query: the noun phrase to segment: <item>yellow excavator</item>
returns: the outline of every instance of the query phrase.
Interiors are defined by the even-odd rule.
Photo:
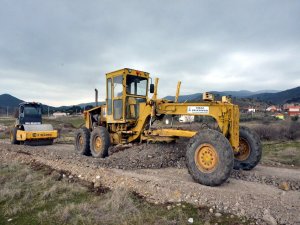
[[[24,102],[19,105],[18,117],[16,121],[15,125],[10,135],[11,143],[14,144],[22,144],[35,146],[44,145],[49,145],[53,144],[53,140],[58,137],[58,131],[53,129],[52,124],[42,124],[42,106],[40,103],[32,102]]]
[[[150,83],[151,79],[149,73],[132,69],[126,68],[106,74],[106,104],[89,110],[84,112],[85,126],[77,131],[75,137],[75,149],[78,153],[102,158],[108,156],[108,149],[111,145],[126,144],[133,142],[173,142],[180,138],[190,138],[186,153],[186,161],[189,172],[195,181],[201,184],[212,186],[216,186],[225,182],[230,175],[233,168],[237,169],[250,170],[256,166],[261,159],[262,149],[260,139],[254,132],[247,128],[239,126],[239,109],[237,105],[232,104],[230,98],[223,96],[221,101],[216,101],[211,93],[203,93],[203,101],[194,103],[184,103],[178,102],[180,90],[181,82],[178,83],[175,100],[157,99],[158,81],[157,77],[154,84]],[[214,118],[218,125],[219,130],[205,129],[199,131],[176,129],[178,128],[158,129],[153,126],[154,120],[161,120],[164,115],[170,115],[209,116]],[[150,98],[148,96],[149,92],[154,95]]]

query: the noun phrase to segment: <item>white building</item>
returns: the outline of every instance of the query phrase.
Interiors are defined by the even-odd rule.
[[[183,115],[179,117],[179,122],[184,123],[189,123],[194,122],[195,119],[194,116],[189,116]]]
[[[59,117],[63,117],[68,116],[68,114],[63,112],[55,112],[54,114],[53,112],[53,116],[56,118]]]
[[[248,112],[251,113],[255,113],[256,111],[256,109],[254,108],[248,108]]]

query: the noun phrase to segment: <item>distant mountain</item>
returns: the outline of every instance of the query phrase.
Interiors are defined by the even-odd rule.
[[[253,92],[251,91],[245,90],[242,90],[238,91],[225,91],[221,92],[215,91],[210,91],[210,93],[217,94],[221,96],[230,96],[242,98],[247,97],[258,94],[265,93],[276,93],[280,91],[276,90],[262,90]]]
[[[202,100],[202,93],[195,93],[197,94],[185,95],[180,95],[178,99],[179,102],[192,101],[198,100],[200,97]],[[167,96],[163,98],[169,100],[171,101],[174,101],[175,100],[175,96]]]
[[[253,92],[245,90],[235,91],[222,91],[224,92],[215,91],[209,92],[214,94],[218,100],[224,95],[228,96],[231,95],[235,103],[241,106],[253,105],[258,104],[266,103],[271,104],[280,104],[296,102],[300,103],[300,86],[295,88],[283,91],[268,90]],[[17,107],[23,100],[17,98],[8,94],[2,94],[0,97],[0,107]],[[68,106],[54,107],[43,105],[43,112],[52,111],[65,111],[75,107],[79,107],[84,108],[90,105],[95,106],[95,102],[88,103],[83,103],[73,106]],[[194,93],[196,94],[184,95],[179,96],[179,102],[191,102],[202,101],[202,93]],[[163,98],[174,101],[175,97],[173,96],[167,96]],[[105,102],[99,102],[99,106],[105,104]]]
[[[235,103],[241,106],[253,105],[265,103],[272,104],[298,103],[300,103],[300,86],[295,88],[294,88],[283,91],[269,90],[253,92],[245,90],[237,91],[225,91],[221,92],[217,91],[211,91],[216,97],[216,99],[220,99],[220,96],[227,96],[231,95],[233,98]],[[202,101],[202,93],[197,93],[195,94],[187,95],[183,95],[179,97],[179,102],[183,102],[187,101],[189,102]],[[175,96],[166,96],[165,99],[174,100]]]
[[[267,102],[274,104],[279,104],[290,103],[294,102],[300,103],[300,86],[298,87],[275,93],[263,93],[250,96],[248,97],[262,101]]]
[[[92,102],[88,103],[83,103],[76,105],[79,106],[82,108],[85,108],[87,106],[91,106],[95,107],[96,105],[96,103],[95,102]],[[105,102],[98,102],[98,106],[105,104]]]
[[[250,96],[262,93],[275,93],[280,91],[274,90],[266,90],[258,91],[254,92],[246,90],[241,90],[239,91],[221,91],[223,92],[217,91],[212,91],[208,92],[211,93],[215,95],[216,96],[230,96],[240,98],[246,98]],[[197,93],[195,94],[187,95],[183,95],[179,96],[179,102],[192,101],[197,101],[202,100],[202,93]],[[174,101],[175,97],[173,96],[167,96],[163,98],[165,99]]]
[[[23,100],[17,98],[11,95],[7,94],[4,94],[0,95],[0,107],[18,107],[21,102],[23,102]]]
[[[18,108],[20,103],[24,102],[24,100],[22,100],[13,96],[9,94],[3,94],[1,95],[0,96],[0,107],[5,107]],[[49,110],[54,110],[55,108],[51,106],[49,106],[42,104],[42,107],[44,112],[48,111],[48,106],[49,108]]]

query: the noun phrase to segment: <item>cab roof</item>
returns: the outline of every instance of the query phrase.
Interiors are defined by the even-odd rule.
[[[108,78],[117,76],[122,75],[128,75],[139,76],[147,78],[149,78],[149,75],[151,75],[147,72],[141,71],[134,69],[126,68],[122,68],[124,69],[117,70],[106,74],[107,79]]]

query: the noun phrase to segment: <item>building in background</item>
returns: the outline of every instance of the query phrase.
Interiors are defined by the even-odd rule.
[[[68,116],[68,113],[62,112],[55,112],[54,114],[53,112],[53,117],[55,117],[55,118]]]
[[[289,106],[287,109],[288,115],[291,116],[300,116],[300,106]]]
[[[249,107],[247,111],[249,113],[255,113],[256,111],[256,109],[252,107]]]
[[[268,112],[280,112],[283,110],[281,108],[274,105],[270,106],[265,110]]]
[[[184,115],[179,117],[179,122],[184,123],[189,123],[194,122],[195,118],[194,116],[188,116]]]

